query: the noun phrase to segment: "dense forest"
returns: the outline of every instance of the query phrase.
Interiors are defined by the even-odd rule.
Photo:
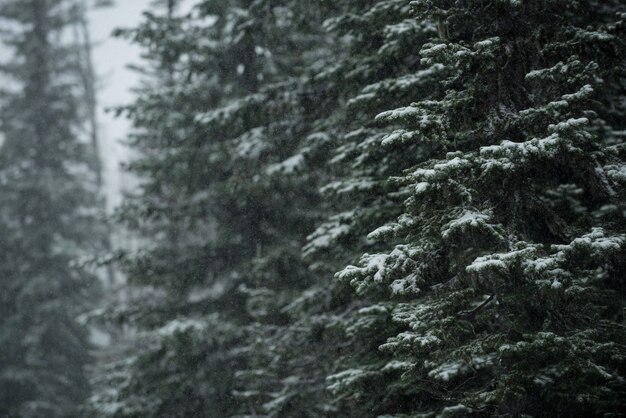
[[[0,63],[0,418],[261,417],[265,418],[618,417],[626,410],[626,3],[613,0],[154,0],[137,27],[117,29],[113,35],[142,48],[141,79],[133,102],[114,111],[132,122],[132,132],[125,140],[135,156],[124,167],[139,183],[111,217],[104,214],[101,153],[97,140],[96,78],[86,17],[87,8],[110,3],[81,0],[0,0],[0,41],[10,56]],[[106,346],[94,345],[89,336],[95,328],[111,338]],[[134,237],[132,245],[111,245],[116,230]],[[125,277],[124,293],[111,291],[112,274]]]

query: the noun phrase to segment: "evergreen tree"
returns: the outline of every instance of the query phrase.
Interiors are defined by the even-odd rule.
[[[388,380],[378,391],[402,390],[406,401],[384,406],[388,416],[595,416],[619,413],[624,392],[623,375],[624,340],[623,317],[624,236],[623,119],[615,116],[622,110],[624,54],[624,10],[620,2],[512,1],[473,1],[457,2],[420,0],[411,3],[417,19],[437,22],[437,36],[421,49],[423,65],[441,65],[449,72],[441,96],[378,114],[377,121],[403,125],[402,139],[436,145],[426,161],[389,180],[407,193],[403,213],[396,221],[376,229],[368,237],[394,246],[392,251],[363,255],[357,266],[350,266],[337,274],[338,280],[350,283],[359,293],[382,300],[376,310],[390,313],[400,331],[379,347],[393,358],[380,370],[350,369],[336,380],[344,396],[358,396],[364,379],[392,370],[401,372],[401,380]]]
[[[335,149],[327,163],[333,178],[321,189],[330,202],[329,211],[332,215],[311,234],[303,252],[319,273],[329,275],[344,263],[357,259],[362,252],[381,250],[380,245],[364,236],[382,222],[390,222],[402,213],[402,202],[406,197],[406,191],[387,181],[390,176],[402,174],[403,170],[424,159],[434,145],[410,141],[410,132],[398,130],[391,133],[373,118],[376,114],[390,107],[399,106],[412,97],[430,98],[441,90],[437,82],[445,75],[445,68],[437,64],[421,64],[418,56],[419,48],[437,32],[432,21],[412,19],[407,2],[397,1],[339,2],[335,15],[326,20],[326,27],[342,47],[331,64],[317,75],[316,80],[330,82],[336,99],[330,118],[324,127]],[[377,347],[397,331],[397,325],[391,323],[389,311],[376,304],[376,298],[350,298],[342,282],[331,285],[320,280],[325,291],[342,297],[335,297],[333,316],[318,319],[317,329],[326,330],[327,338],[323,343],[335,348],[326,377],[317,391],[323,393],[336,416],[376,416],[377,412],[403,402],[403,387],[387,384],[399,375],[399,370],[385,366],[391,358],[378,355]],[[408,285],[397,293],[410,294],[414,288]]]
[[[251,380],[241,378],[265,357],[249,345],[268,337],[287,317],[278,310],[311,280],[299,252],[311,227],[317,196],[314,174],[297,176],[308,156],[292,154],[306,138],[308,122],[301,108],[300,79],[305,63],[317,57],[293,53],[295,44],[311,45],[317,27],[294,8],[263,2],[198,2],[189,16],[176,15],[176,2],[161,2],[161,11],[148,13],[139,29],[123,32],[146,48],[154,70],[137,103],[126,109],[137,127],[131,143],[142,155],[129,168],[145,180],[139,195],[128,203],[121,216],[133,223],[150,244],[146,250],[126,258],[130,284],[155,290],[123,311],[134,320],[140,317],[147,330],[148,349],[122,369],[131,375],[121,382],[122,391],[96,400],[99,412],[116,416],[227,416],[259,407],[259,400],[248,397]],[[315,155],[315,146],[310,146],[307,155]],[[106,407],[120,401],[109,413]],[[256,397],[268,400],[267,392]],[[265,381],[264,390],[272,385]]]
[[[2,0],[0,4],[1,41],[12,51],[11,62],[1,65],[2,77],[9,81],[0,93],[0,130],[2,138],[0,149],[0,300],[0,415],[15,417],[65,417],[78,415],[78,408],[90,390],[82,368],[89,361],[86,331],[75,319],[93,295],[94,275],[79,260],[95,248],[94,239],[98,232],[97,218],[99,205],[95,192],[96,183],[92,165],[93,151],[80,134],[84,122],[79,115],[80,97],[79,63],[75,59],[75,45],[64,43],[74,19],[73,2],[61,0]]]
[[[108,391],[92,400],[97,416],[253,416],[284,417],[596,415],[619,412],[624,335],[622,321],[624,254],[623,140],[624,15],[619,2],[513,1],[342,1],[312,5],[302,0],[200,0],[188,16],[178,13],[178,0],[160,0],[136,29],[119,32],[142,46],[149,65],[137,102],[123,110],[136,125],[130,143],[141,155],[129,168],[143,180],[138,194],[129,199],[119,216],[145,239],[142,250],[123,256],[131,285],[141,289],[138,297],[111,313],[142,328],[134,357],[112,366]],[[341,271],[334,283],[330,274],[360,256],[360,262]]]

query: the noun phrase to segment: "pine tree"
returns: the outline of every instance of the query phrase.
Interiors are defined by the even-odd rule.
[[[0,281],[0,313],[0,415],[26,417],[60,417],[77,416],[79,406],[89,392],[89,386],[82,367],[89,361],[86,330],[75,321],[77,316],[92,297],[96,282],[92,272],[78,260],[97,248],[94,238],[98,233],[99,203],[95,195],[96,184],[92,164],[93,151],[80,134],[84,123],[78,111],[81,102],[80,93],[79,64],[75,59],[75,45],[64,43],[74,18],[72,2],[61,0],[2,0],[0,4],[1,41],[12,53],[11,61],[1,66],[2,77],[9,82],[0,94],[0,130],[2,138],[0,149]]]
[[[238,389],[235,393],[241,416],[284,417],[298,415],[303,417],[326,416],[331,410],[325,395],[325,378],[334,358],[335,342],[320,333],[322,322],[327,322],[333,298],[323,284],[328,284],[328,277],[320,276],[302,256],[301,250],[323,210],[319,187],[327,176],[320,165],[325,161],[331,139],[320,130],[335,108],[325,105],[333,102],[332,84],[313,80],[319,69],[332,60],[333,39],[326,34],[321,24],[328,12],[326,5],[315,5],[299,0],[289,0],[284,2],[256,1],[250,9],[262,32],[254,38],[269,59],[274,70],[261,89],[267,96],[264,107],[265,117],[249,133],[259,131],[264,134],[254,143],[262,146],[260,153],[244,153],[249,165],[244,169],[253,180],[249,185],[253,200],[270,208],[263,217],[263,229],[254,235],[261,239],[251,263],[251,269],[242,291],[246,294],[246,308],[250,316],[249,329],[250,333],[246,346],[249,360],[246,368],[237,372]],[[256,136],[243,135],[243,145]],[[313,352],[302,347],[317,347]]]
[[[149,244],[144,252],[126,258],[130,284],[155,289],[137,302],[139,310],[127,309],[125,314],[142,321],[148,329],[149,348],[122,370],[130,374],[129,379],[121,382],[122,392],[96,400],[99,413],[117,416],[228,416],[249,409],[250,399],[245,396],[251,381],[240,378],[265,356],[252,350],[250,342],[264,337],[286,318],[276,310],[311,280],[299,252],[313,223],[308,210],[317,203],[316,185],[306,183],[315,176],[293,176],[308,157],[292,155],[305,138],[308,124],[300,108],[299,77],[308,58],[294,53],[293,43],[312,43],[305,30],[290,35],[295,23],[306,24],[306,20],[287,7],[263,2],[229,2],[199,1],[190,16],[177,15],[175,2],[161,2],[162,11],[149,13],[141,27],[124,33],[145,47],[154,70],[137,103],[126,110],[137,127],[131,143],[142,155],[129,168],[145,180],[140,194],[128,203],[121,216],[133,222]],[[114,402],[118,402],[110,413],[104,411]],[[268,24],[279,32],[267,30]]]
[[[334,104],[331,120],[324,127],[335,148],[327,163],[333,178],[321,189],[329,202],[331,216],[312,233],[304,250],[306,256],[319,272],[327,274],[340,268],[340,264],[357,259],[360,253],[382,249],[376,242],[364,236],[382,222],[390,222],[402,213],[402,202],[406,197],[406,191],[387,181],[390,176],[399,175],[431,152],[432,145],[410,141],[410,132],[398,130],[391,133],[373,117],[389,107],[399,106],[414,97],[429,98],[441,91],[438,82],[445,75],[445,68],[437,64],[420,64],[418,49],[437,32],[432,21],[412,19],[407,2],[399,1],[340,2],[337,12],[326,21],[326,26],[341,47],[329,68],[322,69],[315,79],[333,83],[334,94],[339,98]],[[399,372],[384,365],[391,359],[377,354],[377,347],[397,331],[397,325],[391,323],[388,309],[378,306],[376,297],[350,298],[342,282],[333,285],[325,284],[326,291],[336,295],[333,310],[334,315],[317,325],[329,335],[323,344],[335,347],[324,384],[317,390],[324,393],[336,416],[374,416],[391,405],[403,403],[402,387],[383,386]],[[413,288],[408,285],[397,293],[410,294]]]
[[[402,216],[372,232],[368,237],[394,247],[392,251],[363,255],[357,266],[350,266],[337,274],[338,280],[350,283],[361,294],[379,298],[378,311],[389,312],[400,331],[379,347],[392,358],[381,370],[347,370],[341,377],[348,396],[358,394],[360,380],[392,370],[401,373],[400,379],[389,379],[378,391],[401,390],[407,401],[386,405],[387,416],[596,416],[619,413],[624,392],[623,375],[624,338],[623,319],[624,233],[623,118],[616,117],[622,107],[624,55],[624,10],[620,2],[523,1],[461,2],[421,0],[410,3],[417,19],[437,22],[437,36],[420,50],[423,65],[441,65],[450,73],[442,83],[445,92],[431,100],[418,99],[413,104],[378,114],[378,122],[403,125],[403,140],[434,145],[428,159],[389,180],[407,193]]]
[[[129,166],[143,181],[140,192],[128,201],[120,216],[145,238],[144,249],[124,257],[131,285],[140,288],[139,297],[113,313],[142,328],[136,356],[116,366],[109,391],[94,404],[98,416],[266,416],[270,417],[375,416],[596,415],[618,411],[621,382],[623,288],[619,282],[624,269],[623,112],[624,18],[618,2],[414,1],[344,1],[313,5],[301,0],[198,0],[190,16],[177,13],[178,0],[158,1],[138,29],[121,32],[143,47],[150,67],[136,103],[124,109],[137,128],[130,141],[142,156]],[[360,262],[341,271],[335,284],[328,275],[364,252]]]
[[[194,33],[185,33],[181,25],[192,21],[191,17],[181,16],[178,11],[179,1],[154,1],[152,10],[144,12],[144,19],[136,29],[119,29],[115,35],[127,38],[143,47],[146,65],[141,70],[143,78],[136,102],[118,110],[133,122],[135,129],[128,143],[140,154],[127,168],[143,181],[140,192],[126,201],[118,216],[126,228],[137,234],[146,247],[143,251],[126,255],[124,261],[129,285],[138,288],[122,306],[112,306],[104,317],[140,330],[140,335],[129,337],[130,350],[128,357],[104,367],[94,379],[101,388],[90,400],[90,407],[94,416],[190,416],[193,412],[207,410],[201,405],[214,402],[213,396],[222,396],[216,384],[216,394],[206,394],[206,384],[190,377],[197,366],[206,340],[190,327],[201,322],[186,319],[184,309],[186,290],[206,266],[199,245],[201,235],[209,236],[207,227],[201,225],[198,218],[205,213],[200,205],[192,206],[189,197],[199,185],[193,180],[201,160],[193,158],[198,141],[190,140],[186,148],[182,146],[198,103],[213,103],[221,96],[214,81],[197,77],[188,81],[180,57],[189,56],[199,47]],[[194,385],[202,394],[206,400],[193,395]],[[201,85],[206,88],[202,95],[196,94]],[[204,31],[198,26],[192,30]]]

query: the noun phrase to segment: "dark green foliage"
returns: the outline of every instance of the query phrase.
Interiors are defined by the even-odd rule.
[[[617,167],[623,167],[617,138],[625,122],[614,119],[612,106],[624,63],[624,48],[618,3],[599,6],[592,2],[452,2],[416,1],[411,4],[418,18],[438,21],[438,36],[420,50],[423,64],[440,64],[453,70],[443,84],[448,90],[436,100],[421,100],[409,106],[379,114],[378,120],[404,124],[415,139],[441,145],[440,151],[392,181],[409,192],[403,216],[369,235],[374,239],[398,244],[392,252],[363,256],[358,267],[348,267],[336,276],[351,283],[361,294],[378,294],[397,303],[383,305],[404,329],[379,348],[394,357],[388,365],[403,371],[399,383],[410,394],[410,402],[396,404],[386,412],[447,416],[580,416],[596,416],[620,412],[623,392],[624,331],[622,321],[623,288],[618,283],[624,272],[624,219],[606,213],[623,208],[624,196]],[[355,392],[349,380],[369,372],[360,368],[345,379],[345,392]],[[416,295],[409,299],[401,297],[408,288]]]
[[[120,32],[143,46],[151,65],[136,103],[125,110],[137,128],[130,142],[142,154],[129,168],[143,179],[140,192],[129,200],[119,216],[147,239],[142,249],[124,257],[131,284],[140,287],[139,297],[120,310],[130,324],[142,324],[142,351],[119,367],[114,391],[98,398],[94,408],[103,416],[431,417],[470,416],[596,416],[619,413],[624,392],[623,280],[625,263],[624,181],[624,12],[620,2],[564,1],[340,1],[332,2],[203,0],[186,17],[177,12],[177,1],[160,2],[137,29]]]
[[[244,374],[259,375],[267,365],[262,359],[275,354],[256,351],[255,346],[270,350],[270,340],[281,337],[273,332],[292,321],[284,308],[315,280],[299,253],[319,214],[318,173],[305,168],[324,157],[319,150],[325,145],[309,135],[313,120],[308,112],[311,96],[305,89],[305,65],[324,57],[324,50],[312,42],[324,38],[316,11],[308,19],[297,13],[298,1],[283,4],[199,1],[190,16],[177,15],[175,1],[147,15],[139,29],[123,32],[147,48],[154,67],[137,103],[126,110],[138,128],[131,141],[142,154],[129,168],[145,178],[140,195],[128,202],[121,215],[150,240],[149,248],[125,258],[131,284],[158,289],[146,295],[153,303],[140,299],[138,309],[130,305],[125,312],[147,325],[148,349],[124,368],[130,375],[117,395],[100,397],[95,408],[105,414],[107,399],[122,401],[107,413],[114,416],[227,416],[262,409],[275,395],[270,381],[263,382],[261,390],[253,391],[254,379],[243,379]],[[303,56],[289,45],[316,46]]]

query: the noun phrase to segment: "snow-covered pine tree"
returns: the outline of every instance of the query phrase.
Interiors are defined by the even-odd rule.
[[[140,194],[128,202],[121,216],[134,224],[145,238],[145,249],[126,258],[130,283],[144,288],[144,296],[123,309],[124,315],[147,326],[147,349],[117,370],[119,392],[109,392],[94,400],[94,407],[101,416],[226,416],[253,411],[266,412],[265,404],[273,400],[276,377],[256,378],[264,360],[273,355],[269,342],[289,317],[279,310],[311,282],[311,276],[300,256],[300,250],[310,230],[318,201],[316,174],[301,170],[309,160],[319,158],[318,143],[310,143],[305,151],[310,115],[302,111],[301,75],[309,63],[319,57],[314,45],[319,26],[315,26],[315,10],[303,2],[223,1],[198,1],[189,17],[176,14],[176,2],[162,2],[161,9],[148,13],[140,28],[124,32],[143,46],[154,66],[153,81],[145,86],[137,103],[126,109],[137,129],[131,141],[142,156],[129,167],[143,179]],[[295,45],[311,47],[311,53],[299,54]]]
[[[298,197],[304,193],[316,196],[315,188],[321,179],[328,181],[327,168],[319,166],[327,157],[335,132],[343,130],[344,115],[338,111],[349,95],[347,91],[364,84],[359,75],[345,76],[354,68],[344,49],[350,44],[349,37],[331,32],[326,36],[319,34],[322,20],[350,9],[349,5],[312,5],[302,1],[283,2],[280,8],[274,8],[263,2],[255,2],[256,6],[264,5],[264,9],[283,16],[281,27],[271,29],[283,35],[274,37],[278,42],[263,44],[276,60],[293,60],[293,46],[303,47],[302,38],[310,40],[302,65],[308,65],[289,89],[296,92],[298,112],[275,116],[270,121],[270,126],[283,127],[292,146],[273,150],[270,159],[280,161],[266,168],[266,174],[272,174],[273,180],[266,192],[290,197],[290,204],[277,207],[281,218],[268,224],[277,231],[271,237],[272,252],[259,252],[254,262],[257,267],[254,288],[248,289],[248,305],[254,308],[250,368],[237,373],[244,385],[237,393],[245,407],[242,414],[276,417],[302,416],[306,417],[339,416],[358,411],[340,410],[328,395],[326,377],[336,369],[336,362],[345,360],[338,353],[347,352],[341,315],[351,308],[343,290],[329,282],[327,272],[338,267],[320,263],[313,257],[309,257],[304,265],[293,251],[303,245],[303,232],[310,232],[310,218],[325,208],[315,199],[316,207]],[[289,260],[279,270],[265,260]],[[297,192],[285,193],[285,189],[275,185],[290,184]],[[280,219],[296,221],[301,228],[296,230]],[[328,246],[316,246],[322,251],[329,250]],[[277,77],[294,76],[284,72]],[[308,266],[308,271],[295,269]],[[269,317],[267,312],[280,312]],[[296,127],[285,131],[284,126]],[[339,55],[344,62],[337,63]]]
[[[323,192],[332,203],[332,217],[313,233],[304,249],[305,255],[318,259],[326,257],[344,262],[372,243],[363,241],[364,232],[399,215],[402,196],[393,195],[398,190],[386,181],[389,176],[398,174],[421,158],[423,145],[403,139],[400,131],[393,137],[372,119],[380,112],[407,102],[415,94],[428,97],[440,88],[436,82],[441,76],[442,65],[420,65],[418,53],[420,48],[435,32],[434,24],[413,19],[409,13],[409,6],[406,1],[392,0],[378,0],[336,2],[338,10],[324,24],[339,46],[331,62],[316,74],[316,83],[329,83],[336,98],[331,118],[322,126],[324,134],[330,137],[335,148],[328,165],[335,180],[324,186]],[[379,146],[382,141],[397,146],[386,148]]]
[[[388,0],[382,1],[338,2],[338,9],[325,25],[341,47],[332,63],[317,74],[315,80],[319,83],[332,83],[336,98],[332,115],[323,127],[335,148],[327,163],[333,179],[321,189],[328,199],[331,216],[312,233],[304,250],[306,257],[321,275],[340,268],[338,264],[356,260],[363,253],[382,249],[377,242],[364,236],[381,223],[391,222],[402,213],[402,202],[407,196],[406,191],[388,182],[388,177],[402,174],[403,170],[425,159],[439,145],[412,141],[408,131],[397,130],[390,134],[388,129],[373,119],[375,115],[386,109],[399,106],[414,98],[428,99],[443,91],[438,83],[447,71],[441,64],[421,64],[418,53],[422,45],[436,34],[435,22],[412,18],[407,1]],[[375,294],[351,301],[341,283],[332,286],[320,280],[319,286],[326,292],[343,296],[334,304],[333,315],[316,325],[329,335],[327,344],[336,347],[325,384],[329,403],[338,416],[371,416],[388,409],[390,405],[404,403],[402,386],[390,384],[400,375],[397,369],[384,367],[391,357],[377,355],[377,347],[397,332],[397,326],[390,322],[390,310],[377,305]],[[413,290],[408,286],[397,293],[409,293]]]
[[[312,309],[301,317],[300,303],[315,300],[315,313],[323,313],[327,302],[312,289],[320,278],[301,257],[301,249],[320,216],[321,199],[318,190],[325,173],[318,165],[326,159],[329,144],[328,137],[317,134],[316,128],[334,109],[322,105],[333,92],[326,86],[312,85],[311,80],[318,67],[332,59],[332,44],[322,27],[326,6],[300,0],[270,1],[254,1],[249,11],[261,30],[255,33],[256,46],[266,57],[273,70],[260,84],[260,92],[265,97],[261,111],[263,118],[248,126],[249,131],[238,137],[235,164],[252,179],[242,190],[246,199],[263,208],[261,228],[253,235],[258,242],[241,290],[246,294],[246,307],[250,316],[247,367],[237,372],[238,388],[236,394],[242,416],[286,417],[295,415],[304,417],[323,416],[328,413],[323,388],[332,345],[319,338]],[[303,346],[317,349],[303,351]]]
[[[82,102],[80,72],[80,63],[75,60],[77,45],[70,45],[70,28],[74,23],[73,2],[64,0],[1,0],[0,5],[0,41],[10,60],[0,66],[3,87],[0,94],[0,347],[0,415],[15,417],[59,417],[78,416],[78,409],[90,390],[82,368],[89,361],[86,329],[75,320],[95,291],[96,277],[77,259],[93,255],[98,245],[98,216],[103,214],[96,195],[96,175],[93,169],[93,150],[82,131],[85,122],[78,110]]]
[[[221,308],[200,303],[196,296],[203,293],[220,294],[219,283],[212,290],[204,288],[214,257],[209,246],[215,239],[212,216],[207,205],[208,187],[219,181],[228,165],[226,154],[202,132],[195,131],[195,115],[199,110],[217,106],[235,87],[233,77],[226,79],[232,67],[217,58],[224,52],[221,33],[231,31],[238,15],[227,15],[227,9],[211,11],[216,14],[216,22],[203,10],[197,9],[190,15],[181,15],[179,0],[156,0],[136,29],[120,29],[117,33],[142,47],[145,65],[141,67],[143,79],[136,102],[119,110],[132,120],[134,130],[128,142],[138,155],[127,167],[141,182],[139,191],[126,200],[118,215],[123,224],[140,238],[141,249],[123,255],[123,264],[133,296],[121,306],[113,306],[106,315],[138,329],[139,334],[131,340],[130,357],[114,363],[95,378],[103,387],[90,401],[94,416],[135,417],[166,416],[177,417],[212,414],[207,416],[228,416],[232,373],[223,371],[237,364],[228,354],[228,346],[241,340],[239,331],[232,326],[233,317],[224,321],[212,312]],[[221,300],[227,306],[232,302],[236,308],[242,305],[228,292]]]
[[[620,413],[624,391],[624,351],[626,335],[623,323],[624,283],[626,261],[623,112],[624,68],[624,5],[618,1],[447,1],[423,0],[410,2],[417,18],[437,22],[437,37],[421,49],[423,65],[442,65],[452,73],[443,83],[446,94],[377,115],[378,121],[404,125],[406,140],[439,145],[432,158],[389,180],[409,193],[401,217],[371,233],[369,237],[395,246],[392,251],[363,255],[357,266],[350,266],[337,274],[339,280],[351,283],[360,294],[377,294],[381,299],[380,310],[389,311],[402,330],[379,348],[394,357],[383,369],[402,370],[402,381],[391,383],[409,396],[410,402],[389,405],[386,416],[600,416]],[[359,374],[347,369],[341,383],[357,394]]]
[[[436,81],[442,77],[442,65],[421,67],[418,55],[419,47],[435,34],[435,26],[410,19],[408,3],[399,1],[367,2],[334,2],[331,8],[315,7],[323,16],[330,41],[319,45],[324,59],[311,62],[302,90],[307,95],[303,112],[312,120],[311,133],[301,147],[308,156],[312,144],[337,150],[326,155],[324,167],[308,164],[302,166],[300,171],[311,172],[304,179],[317,176],[329,185],[322,189],[329,199],[315,210],[335,213],[311,235],[304,249],[309,268],[316,279],[301,293],[284,292],[293,299],[279,310],[288,315],[289,322],[276,328],[270,335],[262,334],[254,348],[255,363],[267,363],[266,367],[256,367],[241,377],[259,382],[256,389],[244,393],[262,403],[270,387],[270,400],[255,410],[273,417],[304,416],[365,416],[399,401],[402,395],[391,390],[380,391],[381,373],[365,373],[353,382],[360,387],[359,393],[346,396],[337,380],[343,380],[345,367],[378,370],[386,361],[371,355],[387,336],[394,335],[395,326],[389,323],[390,313],[366,309],[366,304],[352,302],[343,284],[333,284],[326,279],[342,263],[375,244],[362,239],[362,233],[383,220],[390,221],[401,213],[402,195],[387,184],[387,178],[420,160],[428,148],[418,144],[398,141],[386,150],[376,146],[389,133],[371,121],[376,114],[392,106],[398,106],[417,93],[428,98],[440,89]],[[277,300],[275,291],[258,295]],[[328,171],[333,172],[334,181],[329,184]],[[387,193],[380,198],[374,191]],[[345,211],[357,205],[358,211]],[[386,371],[386,377],[398,371]],[[303,351],[302,346],[315,349]]]

